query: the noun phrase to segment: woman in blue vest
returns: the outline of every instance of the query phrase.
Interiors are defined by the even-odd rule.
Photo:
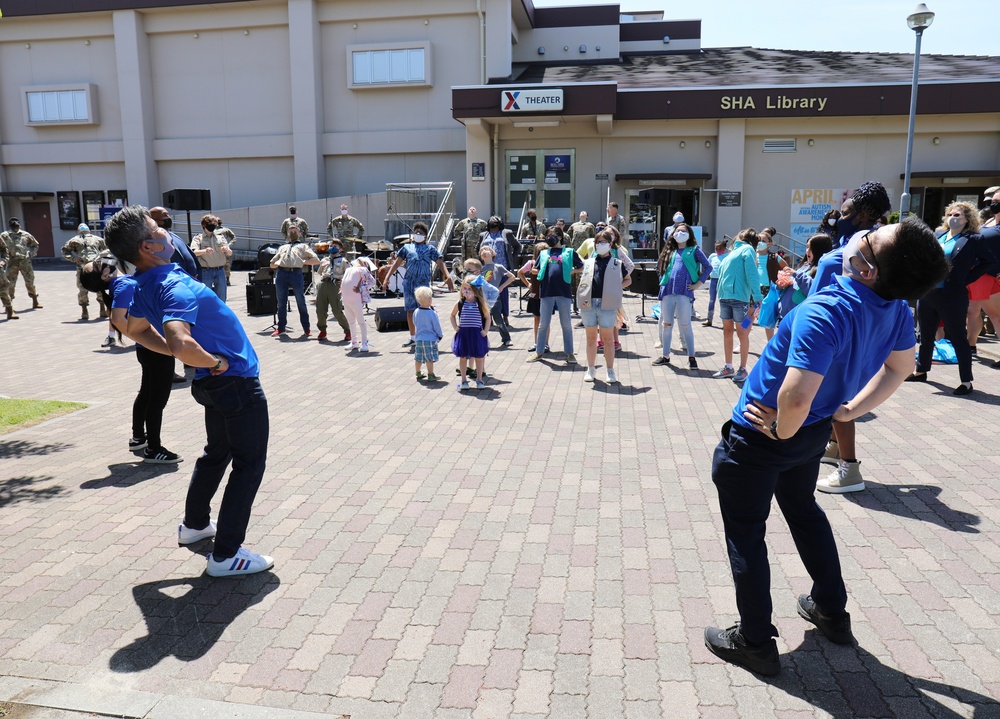
[[[571,365],[577,363],[573,350],[573,333],[571,316],[572,302],[572,276],[582,271],[583,262],[573,249],[563,247],[564,237],[563,231],[557,227],[547,229],[546,241],[548,248],[540,253],[536,269],[532,270],[532,275],[537,275],[540,285],[540,321],[535,350],[526,361],[533,362],[542,358],[554,309],[559,311],[566,362]]]
[[[943,322],[945,337],[952,343],[958,362],[961,384],[952,391],[954,395],[968,395],[973,391],[972,355],[966,332],[966,318],[969,302],[967,286],[986,273],[996,274],[998,268],[996,261],[978,234],[980,223],[977,209],[967,202],[955,202],[947,207],[937,238],[950,264],[950,272],[941,284],[918,302],[917,309],[920,342],[915,371],[905,381],[925,382],[930,369],[937,329]]]
[[[658,260],[658,273],[661,277],[659,292],[662,354],[651,363],[656,366],[669,364],[673,324],[676,316],[688,353],[688,365],[690,369],[697,369],[693,331],[691,321],[694,292],[707,280],[712,271],[712,265],[697,244],[694,234],[686,223],[679,223],[669,238]]]
[[[595,253],[585,261],[577,295],[577,300],[586,334],[587,368],[584,381],[592,383],[595,379],[598,344],[597,339],[600,331],[606,370],[606,382],[611,385],[617,382],[614,366],[615,351],[613,330],[618,320],[618,311],[622,308],[623,290],[631,284],[630,272],[623,260],[613,254],[613,245],[618,233],[612,228],[608,228],[595,236]]]

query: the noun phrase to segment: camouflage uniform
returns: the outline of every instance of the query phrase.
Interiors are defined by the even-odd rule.
[[[547,230],[546,226],[541,222],[536,221],[533,225],[529,219],[525,218],[519,233],[522,240],[530,238],[535,239],[539,238],[543,240]]]
[[[609,217],[606,224],[610,227],[614,227],[619,233],[623,245],[628,243],[629,238],[628,225],[623,216],[619,213],[614,217]]]
[[[31,259],[37,254],[38,242],[29,232],[20,229],[3,232],[0,236],[0,240],[7,246],[9,257],[7,263],[7,275],[10,287],[8,291],[11,301],[14,297],[18,273],[22,275],[29,295],[32,299],[34,308],[41,310],[34,282],[34,274]]]
[[[478,259],[476,249],[480,239],[480,235],[487,230],[487,222],[477,217],[476,219],[466,218],[455,225],[452,237],[462,237],[462,257],[463,261],[470,258]]]
[[[0,301],[3,305],[7,314],[7,319],[19,319],[18,315],[14,312],[8,292],[9,286],[9,282],[7,276],[7,262],[10,255],[5,242],[0,241]]]
[[[76,270],[78,294],[78,303],[82,309],[81,319],[89,319],[89,293],[83,286],[81,282],[81,275],[85,264],[96,261],[107,247],[103,239],[88,232],[84,234],[79,234],[68,241],[62,248],[63,257],[76,265]],[[97,299],[100,309],[101,318],[107,317],[107,312],[102,295],[97,292]]]
[[[595,228],[593,224],[589,222],[578,221],[569,227],[569,234],[572,246],[574,250],[578,250],[585,240],[591,238],[595,238]]]
[[[328,235],[340,239],[344,245],[345,251],[356,250],[360,252],[365,250],[360,245],[365,232],[364,227],[360,221],[349,215],[342,215],[336,218],[332,218],[327,228]],[[357,245],[352,245],[352,243],[357,243]]]
[[[318,270],[320,280],[316,285],[316,304],[317,326],[321,333],[325,333],[327,329],[327,320],[330,310],[348,339],[351,335],[350,326],[344,312],[341,291],[341,281],[350,261],[339,252],[335,257],[326,256],[321,260]]]
[[[285,219],[280,227],[280,231],[285,240],[288,241],[288,228],[294,225],[299,228],[300,241],[306,241],[308,234],[308,226],[305,220],[298,216],[294,218],[290,217]]]
[[[215,236],[222,238],[231,249],[236,240],[235,232],[225,227],[220,227],[215,232]],[[231,275],[232,254],[226,257],[225,272],[227,286],[232,286],[230,277]]]

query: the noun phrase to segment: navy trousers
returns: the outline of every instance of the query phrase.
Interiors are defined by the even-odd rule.
[[[787,523],[800,557],[813,582],[811,594],[818,607],[826,614],[837,615],[845,611],[847,596],[834,537],[827,517],[815,500],[815,490],[820,462],[830,435],[831,420],[827,419],[804,427],[790,440],[778,442],[764,436],[758,431],[727,422],[713,457],[712,479],[717,488],[743,635],[750,643],[761,644],[778,634],[771,620],[770,570],[765,541],[766,522],[774,497]]]

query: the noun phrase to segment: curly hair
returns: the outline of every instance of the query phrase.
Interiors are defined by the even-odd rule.
[[[851,198],[855,213],[865,211],[870,220],[874,221],[891,210],[891,202],[883,185],[875,181],[869,181],[864,183],[852,194]]]

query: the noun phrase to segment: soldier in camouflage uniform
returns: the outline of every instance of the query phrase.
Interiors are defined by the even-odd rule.
[[[579,221],[571,225],[569,229],[570,241],[574,250],[578,250],[585,240],[595,238],[596,234],[594,225],[588,221],[588,213],[582,210],[579,215]]]
[[[332,216],[327,228],[328,235],[340,239],[343,244],[348,250],[353,249],[361,250],[361,248],[349,246],[352,240],[359,243],[362,241],[365,230],[363,224],[358,220],[348,214],[348,207],[345,203],[340,206],[340,216],[336,218]]]
[[[537,221],[537,214],[535,209],[529,209],[519,232],[519,236],[522,240],[529,239],[536,239],[540,241],[544,241],[547,227],[542,223]]]
[[[468,217],[455,225],[452,237],[462,237],[462,257],[463,261],[470,258],[478,259],[477,247],[481,234],[487,230],[487,223],[479,218],[475,207],[470,207],[468,211]]]
[[[297,208],[294,206],[289,206],[289,210],[290,216],[284,220],[280,228],[280,232],[285,240],[288,241],[288,229],[292,226],[297,226],[299,230],[299,235],[300,241],[307,241],[308,233],[308,226],[305,220],[297,216]]]
[[[0,241],[0,299],[5,309],[8,320],[13,319],[19,319],[19,317],[14,311],[8,294],[9,282],[7,278],[7,262],[10,255],[5,242]]]
[[[13,301],[17,277],[19,273],[23,276],[26,288],[33,301],[33,309],[43,309],[39,302],[34,282],[34,274],[30,259],[37,254],[38,242],[31,234],[20,229],[19,219],[12,217],[9,221],[9,231],[0,234],[0,239],[7,247],[9,255],[7,262],[7,275],[9,282],[8,295]]]
[[[611,202],[608,206],[608,216],[607,225],[616,229],[620,236],[622,243],[627,244],[629,239],[628,224],[624,217],[619,214],[619,207],[617,202]]]
[[[82,321],[89,320],[89,293],[81,282],[81,275],[83,268],[87,263],[96,261],[106,247],[103,239],[90,233],[89,227],[85,224],[79,224],[78,229],[79,234],[68,241],[62,248],[62,254],[65,259],[75,264],[78,290],[78,302],[82,309],[81,316]],[[96,293],[100,311],[100,318],[108,318],[108,313],[101,293]]]

